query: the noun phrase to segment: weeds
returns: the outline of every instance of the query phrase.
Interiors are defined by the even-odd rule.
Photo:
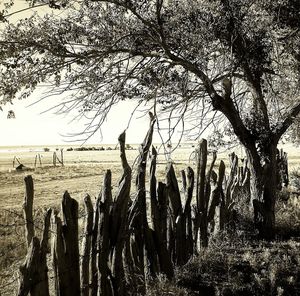
[[[243,243],[230,247],[230,243],[222,249],[217,250],[215,247],[209,247],[207,251],[199,257],[195,258],[183,267],[177,271],[177,284],[183,287],[187,287],[204,295],[278,295],[279,291],[283,295],[299,295],[300,289],[299,283],[300,275],[300,271],[299,260],[300,256],[299,243],[292,240],[286,243],[274,242],[271,244],[264,242],[252,244],[250,241],[246,247]]]

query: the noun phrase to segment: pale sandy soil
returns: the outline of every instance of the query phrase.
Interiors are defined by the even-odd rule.
[[[81,201],[85,193],[89,193],[92,197],[96,197],[100,190],[104,173],[108,169],[112,169],[112,183],[115,188],[122,173],[118,150],[104,151],[64,151],[65,166],[54,167],[51,163],[54,149],[48,152],[41,151],[8,151],[0,152],[0,209],[21,208],[24,196],[24,176],[30,174],[33,176],[35,187],[35,206],[43,207],[47,207],[59,204],[64,191],[68,190],[71,195],[78,200]],[[171,155],[179,178],[179,171],[185,168],[189,165],[195,168],[193,152],[195,148],[190,145],[186,145],[178,149]],[[40,153],[42,157],[42,167],[38,167],[30,171],[16,172],[12,166],[13,156],[17,156],[26,167],[34,168],[34,161],[36,153]],[[289,154],[289,166],[291,170],[300,165],[300,149],[291,146],[286,148]],[[159,155],[158,160],[158,178],[163,181],[166,162],[164,155]],[[126,151],[129,164],[133,165],[138,155],[138,149]],[[216,166],[222,158],[228,164],[227,152],[218,155]]]
[[[24,177],[29,174],[33,176],[35,188],[35,206],[46,207],[58,205],[65,190],[68,190],[71,196],[81,201],[85,193],[89,193],[93,197],[97,196],[101,187],[104,173],[109,168],[112,172],[112,183],[114,188],[117,187],[118,181],[122,174],[118,150],[110,151],[67,151],[64,153],[65,163],[64,167],[58,166],[54,168],[51,162],[53,152],[41,152],[43,165],[31,170],[18,172],[12,166],[12,161],[14,157],[14,152],[0,153],[0,208],[4,209],[21,208],[24,196]],[[189,165],[189,160],[190,149],[182,149],[181,153],[174,155],[175,166],[177,170],[181,169]],[[18,156],[22,163],[27,167],[33,168],[35,156],[38,153],[34,152],[19,152]],[[138,150],[128,150],[126,151],[129,164],[133,165],[138,155]],[[163,179],[163,174],[166,161],[163,157],[159,157],[158,174]],[[190,165],[194,165],[191,160]]]

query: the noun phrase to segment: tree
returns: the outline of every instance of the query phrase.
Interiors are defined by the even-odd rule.
[[[40,83],[52,84],[51,95],[70,94],[69,98],[62,102],[62,106],[68,108],[79,108],[83,113],[94,112],[90,127],[101,124],[112,106],[125,99],[135,99],[160,105],[162,111],[175,112],[203,122],[203,117],[210,111],[215,113],[207,119],[213,124],[218,116],[227,119],[241,144],[245,147],[251,166],[251,196],[262,219],[260,229],[265,238],[274,234],[275,220],[276,161],[276,148],[280,139],[299,118],[300,108],[299,94],[300,44],[299,3],[295,0],[272,1],[268,0],[192,0],[188,1],[168,0],[139,1],[135,0],[76,0],[70,1],[50,1],[52,11],[39,17],[38,13],[12,24],[3,12],[4,27],[1,39],[0,61],[1,65],[0,92],[3,104],[17,97],[26,98]],[[30,1],[35,5],[50,3],[45,1]]]

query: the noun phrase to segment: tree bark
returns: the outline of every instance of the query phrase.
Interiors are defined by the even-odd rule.
[[[254,209],[254,221],[259,231],[260,236],[266,239],[271,239],[274,237],[275,227],[275,211],[276,193],[277,175],[276,149],[277,143],[270,142],[261,146],[262,150],[260,153],[260,163],[253,161],[253,155],[250,150],[246,150],[250,161],[249,164],[251,174],[250,183],[250,188],[251,198]]]

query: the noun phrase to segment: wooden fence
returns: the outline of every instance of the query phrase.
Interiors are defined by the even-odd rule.
[[[47,262],[51,262],[54,271],[55,295],[92,295],[146,295],[146,280],[148,276],[155,277],[161,273],[171,280],[174,275],[174,267],[183,265],[194,255],[198,254],[199,250],[208,246],[210,235],[228,227],[234,227],[235,205],[239,198],[250,199],[250,176],[246,161],[242,161],[240,167],[238,157],[234,154],[230,154],[230,165],[229,174],[225,176],[225,165],[222,160],[217,167],[215,163],[217,155],[213,154],[211,163],[207,165],[207,141],[202,139],[197,150],[197,161],[196,172],[190,167],[181,172],[183,190],[179,189],[178,181],[172,163],[168,164],[166,171],[166,182],[156,182],[156,169],[157,153],[154,147],[151,148],[154,120],[150,121],[150,127],[144,141],[140,147],[135,184],[136,193],[133,202],[130,197],[132,178],[132,171],[127,161],[125,151],[125,132],[119,136],[120,157],[123,170],[116,196],[112,197],[111,171],[107,170],[104,177],[102,190],[94,206],[88,194],[84,198],[86,216],[82,243],[80,251],[78,232],[78,202],[66,191],[63,196],[60,213],[49,210],[45,213],[43,234],[40,241],[35,235],[32,215],[33,201],[33,181],[30,175],[25,178],[26,189],[24,211],[26,222],[26,236],[28,244],[28,253],[25,261],[20,270],[20,282],[18,295],[26,295],[30,292],[32,296],[40,296],[49,295],[48,270]],[[148,157],[150,156],[150,164],[149,189],[146,188],[146,170]],[[51,237],[51,261],[47,260],[48,242]],[[148,204],[145,192],[149,192],[150,199]]]

